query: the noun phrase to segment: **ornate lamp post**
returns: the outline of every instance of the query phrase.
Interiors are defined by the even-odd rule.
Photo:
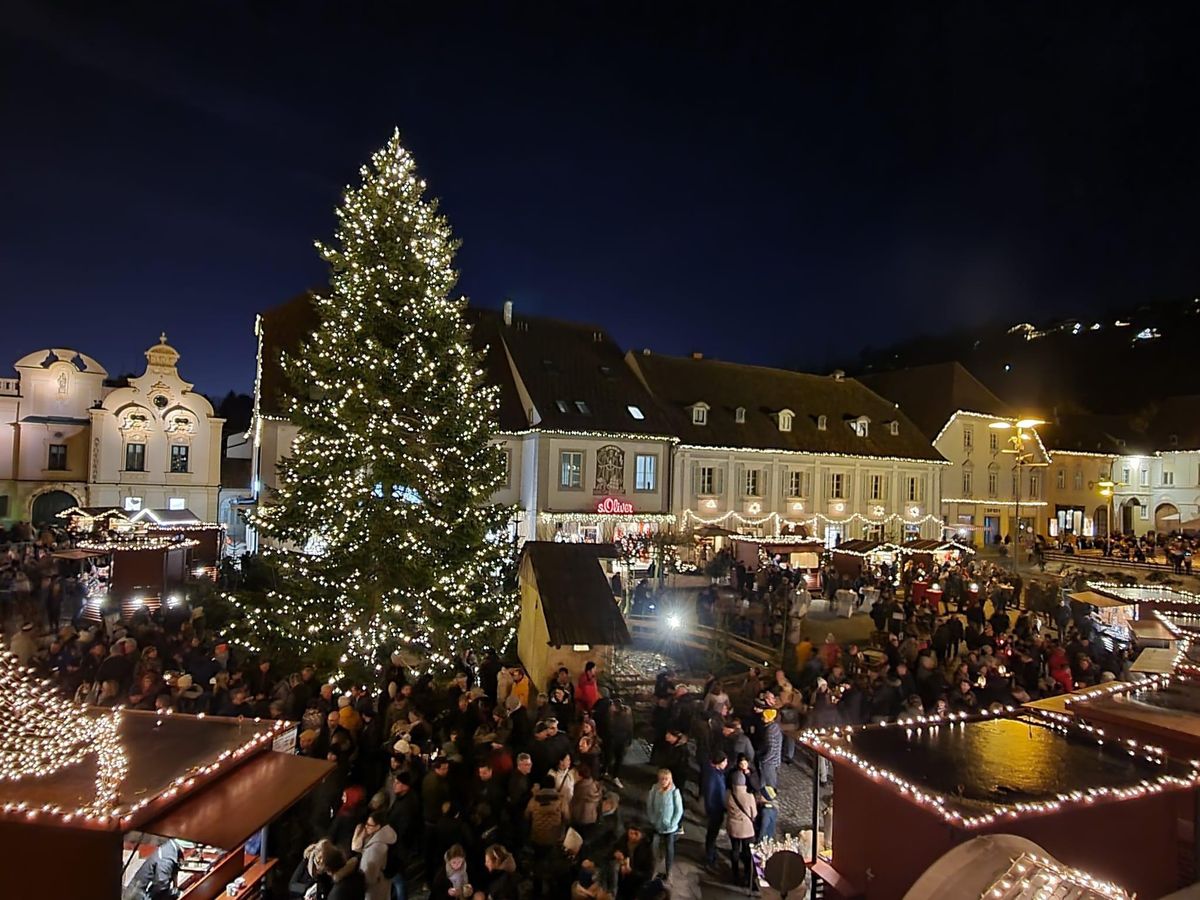
[[[999,430],[1010,430],[1014,432],[1008,438],[1011,448],[1001,452],[1014,455],[1017,469],[1017,478],[1014,487],[1014,516],[1016,524],[1016,541],[1014,549],[1014,571],[1019,571],[1021,526],[1020,510],[1021,504],[1021,489],[1024,468],[1034,466],[1045,466],[1046,463],[1033,463],[1034,454],[1032,450],[1026,450],[1026,442],[1033,436],[1027,430],[1046,423],[1042,420],[1026,417],[1014,421],[1008,420],[998,420],[991,423],[988,427]]]

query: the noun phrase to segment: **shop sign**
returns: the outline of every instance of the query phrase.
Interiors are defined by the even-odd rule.
[[[598,500],[596,506],[596,512],[603,514],[631,514],[635,511],[633,504],[610,496]]]

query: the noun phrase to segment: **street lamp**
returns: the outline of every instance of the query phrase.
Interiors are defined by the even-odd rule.
[[[1106,556],[1112,556],[1111,535],[1113,529],[1115,512],[1114,503],[1115,488],[1125,486],[1127,484],[1115,482],[1112,474],[1115,461],[1110,461],[1110,472],[1108,477],[1099,481],[1091,483],[1101,496],[1106,498],[1108,510],[1106,529]]]
[[[1014,571],[1019,571],[1021,525],[1020,521],[1021,487],[1023,476],[1023,469],[1028,466],[1045,466],[1047,463],[1033,463],[1034,453],[1026,450],[1025,444],[1032,436],[1027,430],[1046,423],[1042,420],[1028,417],[1015,420],[997,420],[989,424],[990,428],[998,430],[1011,430],[1015,432],[1007,438],[1012,447],[1001,452],[1014,455],[1017,469],[1017,478],[1014,487],[1014,516],[1016,524],[1016,541],[1014,549]]]

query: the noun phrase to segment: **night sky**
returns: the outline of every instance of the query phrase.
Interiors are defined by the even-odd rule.
[[[821,370],[859,347],[985,321],[1009,321],[1196,295],[1200,265],[1195,224],[1200,203],[1194,4],[1004,3],[905,4],[789,3],[361,3],[59,3],[7,0],[1,18],[0,260],[5,328],[0,333],[0,366],[43,346],[68,346],[96,356],[113,374],[142,367],[141,353],[164,328],[183,355],[180,372],[210,393],[252,387],[254,314],[326,279],[311,242],[331,234],[333,206],[361,163],[398,125],[462,243],[460,288],[477,304],[494,307],[512,296],[519,311],[598,322],[627,346]]]

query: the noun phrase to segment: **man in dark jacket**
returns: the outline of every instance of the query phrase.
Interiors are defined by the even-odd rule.
[[[762,711],[763,725],[762,751],[758,759],[758,766],[761,783],[765,786],[778,787],[778,770],[782,762],[783,734],[777,718],[777,711],[773,708],[768,708]]]
[[[174,900],[180,896],[180,892],[175,882],[180,868],[182,848],[178,840],[172,838],[160,845],[142,864],[122,894],[122,900]]]
[[[707,865],[712,866],[716,864],[716,841],[726,815],[726,796],[725,773],[728,764],[725,752],[717,751],[710,759],[701,761],[700,789],[707,818],[705,845],[705,860]]]
[[[735,716],[730,718],[724,727],[723,732],[725,745],[724,749],[727,757],[736,759],[738,755],[743,755],[753,763],[756,755],[749,737],[742,730],[740,718]]]

